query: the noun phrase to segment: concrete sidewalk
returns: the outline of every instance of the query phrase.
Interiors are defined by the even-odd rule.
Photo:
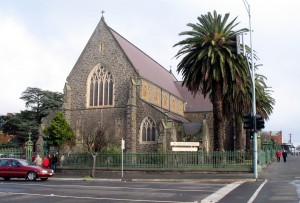
[[[89,175],[91,171],[83,170],[85,171],[78,171],[74,170],[70,171],[57,172],[50,180],[66,180],[98,181],[150,181],[165,182],[167,181],[174,182],[227,182],[244,181],[249,182],[256,181],[253,173],[243,172],[233,172],[227,173],[213,172],[158,172],[124,171],[123,176],[121,171],[100,171],[95,172],[95,178],[91,178]]]

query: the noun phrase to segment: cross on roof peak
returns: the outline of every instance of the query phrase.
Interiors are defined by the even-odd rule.
[[[101,12],[103,18],[103,14],[106,12],[103,10]]]

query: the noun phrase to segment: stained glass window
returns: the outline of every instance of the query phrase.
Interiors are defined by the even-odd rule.
[[[141,124],[141,128],[140,133],[141,131],[141,141],[147,143],[151,143],[156,142],[157,138],[157,131],[155,123],[153,119],[149,117],[145,117]]]
[[[113,106],[113,99],[114,85],[112,75],[104,66],[100,65],[99,65],[95,68],[94,68],[90,78],[89,79],[89,99],[88,99],[90,107]]]

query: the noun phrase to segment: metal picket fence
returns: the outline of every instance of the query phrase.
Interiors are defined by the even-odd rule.
[[[246,152],[228,151],[226,152],[175,152],[163,153],[159,152],[137,153],[124,153],[123,160],[123,167],[127,170],[188,170],[225,171],[253,171],[253,156],[252,152]],[[93,157],[87,153],[66,153],[64,154],[59,154],[59,160],[58,167],[63,168],[71,168],[75,169],[86,168],[93,168]],[[120,170],[122,163],[122,153],[98,153],[96,157],[96,168],[99,169]],[[258,153],[258,163],[262,166],[269,164],[275,159],[276,150],[272,149],[260,150]],[[21,158],[24,153],[24,150],[19,148],[2,148],[0,151],[0,157],[10,157]]]
[[[228,170],[251,171],[253,166],[252,162],[252,154],[247,152],[210,152],[206,153],[204,152],[172,152],[168,153],[150,152],[148,153],[124,153],[124,157],[123,165],[125,169],[130,170]],[[64,158],[60,160],[59,167],[84,168],[90,168],[93,164],[93,157],[89,154],[76,154],[71,153],[59,155]],[[96,157],[96,168],[103,169],[115,169],[117,170],[121,168],[122,161],[122,157],[121,153],[99,153]]]
[[[25,152],[26,151],[21,148],[0,148],[0,158],[10,157],[17,158],[22,158],[22,156]]]
[[[259,151],[258,156],[258,164],[263,165],[261,166],[267,165],[273,161],[275,159],[276,155],[276,150],[272,149],[267,149],[269,150]]]

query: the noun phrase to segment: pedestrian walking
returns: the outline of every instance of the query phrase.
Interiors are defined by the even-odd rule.
[[[56,168],[58,160],[58,159],[55,153],[54,153],[51,160],[51,168],[52,168],[54,172],[56,172]]]
[[[50,167],[50,158],[49,160],[50,154],[48,158],[47,156],[45,157],[44,158],[42,164],[43,167],[48,168]]]
[[[282,153],[282,155],[284,162],[286,162],[287,154],[288,153],[284,150]]]
[[[62,154],[60,158],[60,167],[62,167],[64,163],[65,158],[63,154]]]
[[[281,151],[277,150],[279,151],[276,152],[277,162],[280,162],[280,157],[282,156]]]
[[[39,166],[42,166],[43,161],[41,157],[40,157],[38,153],[34,161],[34,163]]]

